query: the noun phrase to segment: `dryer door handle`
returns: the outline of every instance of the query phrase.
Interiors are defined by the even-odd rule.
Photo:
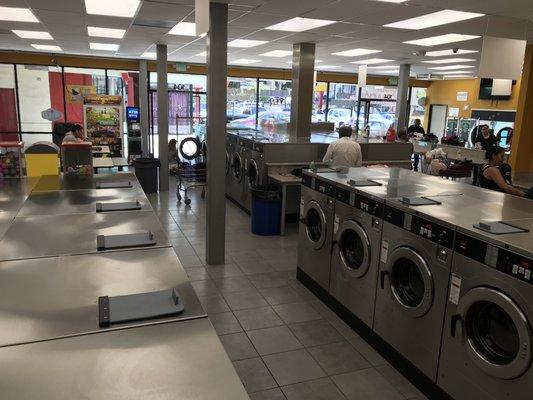
[[[460,314],[456,314],[451,316],[451,335],[454,339],[456,336],[456,331],[457,323],[461,321],[462,324],[462,317]]]
[[[388,275],[390,275],[389,271],[385,270],[384,270],[380,272],[380,281],[381,289],[384,289],[385,287],[385,277]]]
[[[301,218],[300,221],[303,225],[308,226],[308,220],[305,218]]]

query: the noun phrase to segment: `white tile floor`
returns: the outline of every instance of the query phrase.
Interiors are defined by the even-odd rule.
[[[171,190],[167,193],[149,195],[150,200],[167,232],[174,249],[181,261],[224,346],[252,400],[388,400],[405,399],[420,400],[426,398],[341,320],[296,280],[297,240],[297,226],[290,226],[285,237],[262,237],[251,234],[249,216],[228,201],[226,220],[226,264],[217,266],[205,266],[205,204],[197,192],[192,194],[192,204],[188,206],[176,203],[175,184],[171,179]]]

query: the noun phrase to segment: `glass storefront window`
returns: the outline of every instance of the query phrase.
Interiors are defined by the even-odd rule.
[[[269,131],[284,130],[287,124],[290,120],[292,82],[285,80],[265,80],[261,79],[259,82],[259,95],[258,118],[258,128],[264,130]]]
[[[0,141],[6,141],[17,140],[18,125],[16,101],[15,76],[14,66],[11,64],[0,64]]]
[[[361,88],[361,99],[367,99],[388,100],[395,101],[397,97],[397,87],[385,86],[372,85],[368,85]]]
[[[60,67],[54,67],[31,65],[17,65],[18,92],[20,115],[20,119],[22,138],[26,146],[38,141],[51,141],[52,121],[43,118],[41,114],[43,111],[51,108],[60,112],[62,116],[64,112],[63,95],[63,87]],[[64,118],[60,118],[56,122],[64,122]],[[43,134],[37,134],[32,132],[43,132]]]
[[[227,119],[229,123],[233,122],[252,127],[255,127],[256,121],[256,113],[266,110],[262,107],[257,108],[257,80],[252,78],[228,78],[227,101]]]
[[[358,90],[357,85],[353,84],[335,83],[331,82],[330,85],[328,97],[329,102],[326,121],[335,123],[335,128],[344,125],[355,125],[357,118],[358,94]]]
[[[424,126],[425,112],[425,101],[427,94],[427,88],[412,87],[411,90],[410,106],[409,113],[409,125],[413,124],[414,119],[421,119],[421,125]]]
[[[327,89],[327,82],[317,82],[315,86],[313,101],[312,122],[323,122],[326,120],[326,116],[327,96],[328,96]]]
[[[66,122],[70,123],[83,124],[83,96],[86,94],[106,94],[106,83],[105,70],[101,69],[75,68],[66,67],[64,69],[65,94],[66,110]]]

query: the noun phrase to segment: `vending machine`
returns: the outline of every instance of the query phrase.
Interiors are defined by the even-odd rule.
[[[139,107],[126,107],[126,115],[128,134],[128,159],[130,163],[134,159],[142,157],[141,135],[140,112]]]

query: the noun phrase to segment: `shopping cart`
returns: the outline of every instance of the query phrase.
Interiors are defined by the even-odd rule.
[[[196,144],[197,150],[191,152],[185,151],[184,144],[193,138],[189,138],[182,141],[180,145],[180,158],[178,161],[176,172],[177,180],[177,189],[176,191],[178,202],[184,199],[185,204],[189,205],[192,202],[188,195],[189,188],[202,188],[201,196],[203,200],[205,197],[205,188],[207,172],[206,167],[206,156],[205,145],[203,145],[198,141],[191,140],[191,144]],[[184,193],[183,198],[180,192]]]

